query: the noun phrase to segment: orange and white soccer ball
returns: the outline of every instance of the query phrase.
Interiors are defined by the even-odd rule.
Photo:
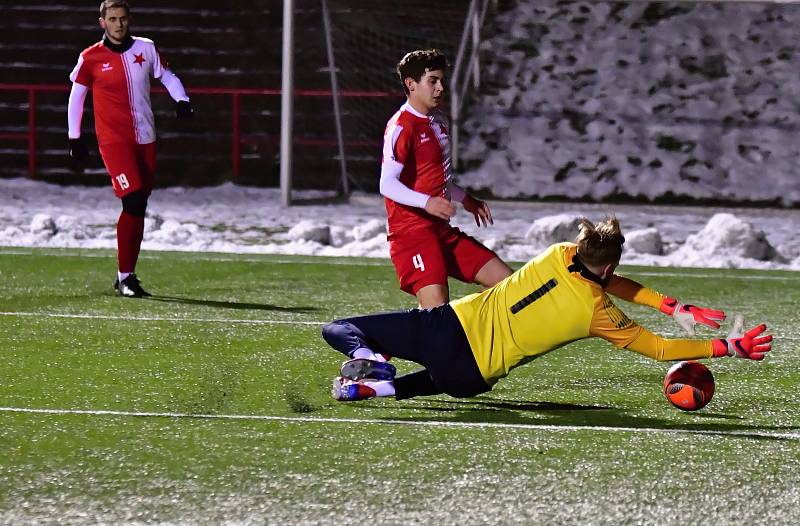
[[[674,406],[686,411],[694,411],[702,408],[710,402],[715,392],[715,382],[711,371],[704,365],[696,361],[681,361],[670,368],[666,374],[663,385],[663,391],[666,397]]]

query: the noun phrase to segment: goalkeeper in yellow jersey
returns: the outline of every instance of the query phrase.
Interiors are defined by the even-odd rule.
[[[323,327],[322,336],[334,348],[351,358],[341,366],[341,375],[333,380],[334,399],[345,401],[359,400],[380,396],[395,396],[397,400],[444,393],[454,397],[471,397],[487,391],[514,368],[546,353],[577,340],[599,336],[615,345],[658,360],[678,360],[730,356],[760,361],[771,348],[772,335],[764,335],[767,326],[762,323],[744,334],[736,325],[727,338],[709,340],[661,338],[629,319],[612,301],[609,295],[658,309],[672,316],[692,335],[697,322],[718,329],[725,316],[724,312],[681,303],[614,273],[621,256],[624,240],[617,218],[609,218],[595,225],[584,219],[575,243],[554,244],[494,287],[432,309],[418,309],[337,320]],[[386,354],[418,363],[425,368],[399,377],[394,366],[377,358],[377,354]]]

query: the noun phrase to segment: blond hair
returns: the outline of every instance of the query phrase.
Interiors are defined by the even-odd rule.
[[[130,12],[130,8],[126,0],[105,0],[100,3],[99,9],[101,18],[105,19],[107,10],[113,8],[124,8],[127,14],[131,13]]]
[[[578,246],[578,254],[583,262],[588,265],[599,266],[618,263],[621,257],[624,240],[618,220],[613,215],[595,225],[584,217],[580,221],[579,227],[580,231],[575,241]]]

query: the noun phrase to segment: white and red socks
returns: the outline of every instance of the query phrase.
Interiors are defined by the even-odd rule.
[[[361,380],[361,383],[371,388],[375,393],[375,397],[387,397],[395,395],[395,390],[394,386],[393,381],[389,380],[376,381],[372,380]]]
[[[388,362],[391,357],[387,355],[375,353],[371,350],[367,348],[362,347],[357,349],[352,353],[351,357],[355,359],[367,359],[372,360],[378,362]]]

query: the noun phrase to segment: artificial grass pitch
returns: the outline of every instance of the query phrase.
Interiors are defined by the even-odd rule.
[[[661,382],[671,363],[658,363],[595,339],[576,342],[521,367],[482,397],[458,400],[443,396],[397,402],[392,399],[339,404],[330,398],[330,384],[343,358],[320,339],[321,324],[336,318],[415,306],[413,299],[399,291],[390,261],[373,259],[146,252],[136,270],[153,299],[123,299],[113,295],[114,253],[107,250],[2,249],[0,258],[0,523],[167,523],[346,524],[517,524],[690,523],[800,523],[800,340],[795,333],[798,273],[757,271],[623,267],[620,272],[684,301],[726,310],[730,317],[719,333],[701,329],[701,337],[725,336],[734,312],[743,312],[748,327],[764,321],[776,338],[773,352],[762,364],[733,359],[706,360],[718,384],[712,403],[696,413],[679,412],[662,397]],[[662,335],[683,337],[677,324],[658,312],[617,301],[629,316]],[[452,282],[454,298],[477,288]],[[415,366],[398,360],[401,373]]]

